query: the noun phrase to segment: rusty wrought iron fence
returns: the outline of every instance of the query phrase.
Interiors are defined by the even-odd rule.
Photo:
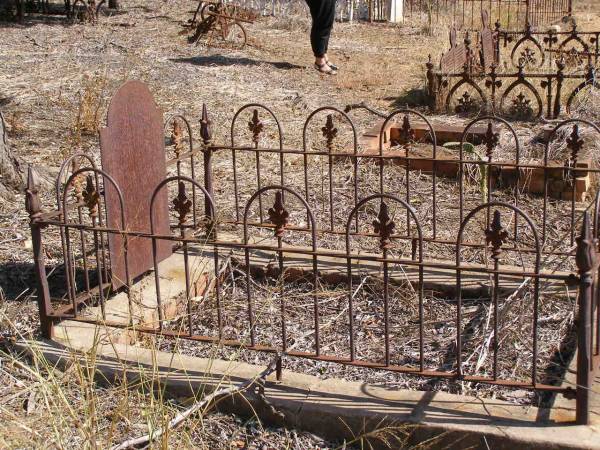
[[[98,168],[91,157],[78,153],[65,161],[56,180],[56,208],[45,213],[31,168],[26,195],[31,227],[42,334],[51,338],[54,323],[65,319],[106,325],[176,338],[215,343],[295,357],[440,379],[457,380],[564,395],[577,398],[577,423],[588,423],[592,377],[600,362],[600,321],[597,244],[600,195],[587,205],[578,197],[580,180],[598,174],[596,167],[578,165],[600,131],[593,123],[573,119],[555,125],[538,160],[524,157],[519,136],[509,123],[497,117],[481,117],[466,125],[459,150],[450,156],[437,145],[435,128],[423,114],[410,110],[394,111],[382,123],[378,152],[361,151],[355,126],[347,113],[332,107],[316,109],[305,122],[300,148],[286,148],[281,124],[272,110],[255,103],[240,108],[231,122],[231,142],[224,144],[213,143],[210,120],[204,107],[199,145],[194,145],[191,124],[181,116],[170,117],[166,125],[174,145],[167,164],[173,172],[159,184],[151,195],[148,230],[130,229],[125,220],[127,200],[110,174]],[[538,313],[549,291],[577,301],[577,386],[550,383],[540,374],[539,331],[543,325]],[[277,325],[264,330],[264,317],[257,313],[256,301],[262,293],[254,280],[261,277],[278,281],[275,289],[283,289],[287,283],[301,283],[312,324],[305,349],[294,348],[289,330],[290,305],[282,300],[268,315],[277,317]],[[527,376],[517,377],[500,367],[503,348],[501,311],[507,297],[526,298],[523,345],[528,349]],[[157,324],[136,324],[137,299],[133,293],[129,249],[135,239],[152,247]],[[161,296],[163,279],[156,249],[162,241],[177,247],[185,279],[184,309],[179,330],[169,328]],[[490,313],[490,363],[483,372],[468,369],[464,357],[468,341],[467,310],[473,296],[486,297]],[[364,274],[377,280],[372,302],[381,312],[378,357],[362,358],[356,302]],[[443,364],[429,359],[431,328],[426,313],[439,291],[445,289],[452,318],[446,330],[453,342],[450,360]],[[322,292],[332,286],[345,292],[344,325],[339,327],[346,343],[343,353],[330,354],[322,333],[324,308]],[[398,354],[390,289],[398,284],[399,275],[414,295],[410,353]],[[195,323],[192,258],[200,254],[212,263],[206,271],[212,280],[201,294],[214,299],[214,320],[208,330]],[[223,294],[226,268],[246,284],[240,289],[246,306],[236,314],[239,326],[234,332],[225,329],[224,312],[233,296]],[[125,266],[125,279],[117,282],[118,290],[128,298],[128,311],[120,321],[106,314],[105,306],[111,293],[111,268],[118,261]],[[171,233],[156,233],[157,199],[163,191],[170,193]],[[45,270],[50,236],[56,237],[64,274],[57,279]],[[465,150],[473,129],[481,124],[487,129],[480,143],[486,148],[484,158],[473,158]],[[105,196],[110,189],[118,197],[117,226],[107,226]],[[538,194],[526,193],[531,179],[537,172],[541,188]],[[552,143],[560,142],[567,152],[553,163]],[[106,242],[119,236],[122,251],[110,253]],[[512,150],[499,155],[498,146],[508,138]],[[401,122],[394,137],[386,131],[399,118]],[[413,124],[425,124],[420,138]],[[261,265],[265,254],[271,255],[270,264]]]
[[[579,31],[574,21],[568,31],[556,31],[551,29],[543,31],[535,31],[532,26],[526,26],[522,31],[507,31],[496,28],[497,36],[498,54],[504,48],[509,50],[509,59],[515,67],[520,60],[524,61],[527,66],[534,68],[555,68],[557,60],[564,59],[566,66],[573,68],[583,68],[587,65],[598,66],[600,55],[600,31]]]
[[[405,0],[404,5],[405,16],[409,18],[419,15],[428,16],[432,23],[444,23],[462,30],[474,30],[479,28],[481,12],[485,10],[490,12],[492,23],[499,23],[502,28],[509,30],[523,30],[527,24],[536,27],[542,27],[559,22],[565,17],[572,16],[572,0]]]
[[[486,27],[473,39],[467,34],[462,44],[457,42],[455,32],[451,33],[451,47],[440,59],[439,64],[434,63],[430,54],[427,71],[429,103],[432,110],[469,114],[491,113],[520,120],[538,119],[542,116],[553,119],[558,118],[563,112],[572,113],[580,102],[585,100],[586,95],[592,94],[600,87],[596,78],[597,67],[600,50],[598,39],[600,32],[580,32],[575,25],[568,32],[535,32],[529,25],[521,32],[506,31],[497,27],[493,32]]]

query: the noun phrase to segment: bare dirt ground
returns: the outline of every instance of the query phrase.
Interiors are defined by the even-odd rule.
[[[431,37],[422,32],[423,24],[335,24],[329,57],[342,68],[337,77],[320,76],[313,68],[308,36],[309,20],[303,16],[264,18],[248,26],[249,44],[244,50],[188,45],[181,25],[190,18],[194,3],[187,0],[162,1],[122,0],[123,14],[100,18],[98,25],[80,24],[69,25],[57,20],[28,21],[24,26],[0,22],[0,107],[8,122],[10,148],[23,163],[38,165],[49,178],[55,175],[62,159],[78,150],[98,154],[97,128],[103,123],[107,101],[120,84],[131,78],[147,82],[166,116],[177,111],[190,118],[197,136],[202,105],[206,103],[212,118],[215,141],[225,141],[231,116],[241,105],[258,101],[272,107],[283,122],[288,145],[300,145],[300,130],[308,113],[319,106],[330,105],[341,107],[364,100],[383,111],[414,100],[415,93],[424,86],[424,64],[428,54],[439,55],[447,46],[447,30],[441,27]],[[82,446],[104,448],[125,438],[143,434],[185,405],[185,400],[169,402],[137,389],[97,387],[80,367],[63,373],[49,368],[24,366],[21,360],[0,352],[0,419],[9,425],[0,430],[0,448],[57,446],[67,448]],[[0,200],[0,333],[35,335],[38,327],[32,274],[30,242],[23,195],[16,193],[12,199]],[[157,445],[185,448],[335,448],[343,444],[324,442],[310,434],[281,429],[265,429],[254,421],[244,422],[231,416],[212,414],[197,418],[181,433]],[[579,24],[582,29],[600,28],[599,6],[590,1],[579,6]],[[361,130],[372,122],[372,117],[358,113],[352,116]],[[42,192],[45,207],[53,207],[53,191],[47,185]],[[325,373],[327,366],[309,368]],[[48,254],[50,264],[56,255]],[[349,378],[361,375],[349,372]]]

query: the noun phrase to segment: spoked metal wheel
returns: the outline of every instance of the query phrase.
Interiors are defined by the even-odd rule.
[[[228,46],[235,49],[240,49],[244,48],[247,42],[247,37],[246,32],[244,28],[241,24],[237,22],[233,22],[228,26],[228,30],[226,35],[224,38]]]

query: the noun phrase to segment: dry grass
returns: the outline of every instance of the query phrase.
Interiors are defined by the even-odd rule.
[[[94,75],[90,76],[86,75],[82,81],[83,86],[80,92],[78,92],[78,101],[77,114],[71,129],[70,138],[73,148],[80,147],[82,140],[82,135],[86,135],[91,137],[95,137],[100,129],[104,103],[105,93],[103,92],[106,84],[106,77]]]
[[[331,59],[343,68],[337,77],[322,77],[312,69],[305,16],[265,18],[248,27],[250,44],[244,51],[230,52],[218,47],[208,48],[187,46],[181,24],[191,17],[189,1],[123,1],[127,13],[101,19],[97,26],[78,24],[63,27],[50,23],[30,23],[23,27],[0,23],[0,102],[9,122],[11,145],[23,161],[37,165],[52,175],[64,157],[79,149],[98,158],[97,133],[108,97],[124,81],[131,78],[147,81],[164,113],[183,112],[191,119],[196,134],[203,101],[209,106],[216,142],[225,142],[232,113],[243,104],[258,100],[274,107],[278,115],[285,118],[286,146],[301,146],[300,130],[308,111],[328,103],[339,107],[365,99],[373,106],[386,111],[404,91],[423,86],[423,65],[429,52],[435,54],[447,46],[447,30],[436,30],[435,36],[422,35],[422,24],[371,26],[363,24],[336,24],[331,44]],[[102,386],[93,381],[93,361],[61,371],[40,360],[25,361],[5,350],[1,355],[0,375],[3,387],[0,414],[3,423],[0,447],[46,447],[50,444],[65,447],[103,448],[124,438],[142,434],[163,423],[184,406],[185,400],[158,398],[142,381],[137,385]],[[0,301],[2,329],[30,336],[37,334],[37,318],[28,234],[22,195],[14,201],[0,201]],[[251,448],[263,445],[298,449],[336,447],[315,437],[290,430],[266,430],[254,420],[246,422],[230,416],[208,415],[195,418],[181,433],[169,436],[155,447]],[[572,316],[571,305],[564,307],[549,299],[543,313],[549,320],[547,340],[566,337]],[[311,158],[310,183],[322,194],[314,197],[321,223],[329,220],[322,158]],[[428,229],[431,176],[411,173],[419,214]],[[293,313],[300,327],[310,318],[305,286],[291,285],[286,295],[290,301],[297,300]],[[333,331],[336,317],[345,317],[341,290],[324,289],[327,322]],[[329,364],[309,364],[298,359],[291,367],[311,373],[361,378],[365,374],[349,369],[343,373]],[[348,162],[336,165],[334,173],[342,196],[336,220],[347,214]],[[380,309],[364,314],[364,343],[380,340]],[[440,181],[440,209],[445,209],[448,219],[456,220],[452,183]],[[476,327],[469,349],[474,365],[488,335],[485,319]],[[273,282],[260,284],[262,311],[267,315],[276,307]],[[393,292],[394,306],[399,313],[414,307],[414,298],[401,288]],[[440,328],[445,298],[437,302],[427,299],[434,330]],[[59,243],[56,234],[46,249],[49,267],[61,264]],[[520,323],[525,299],[506,317],[507,335]],[[446,350],[452,330],[443,324],[437,340],[436,359]],[[388,171],[389,190],[400,192],[405,181],[400,171]],[[377,167],[369,165],[361,173],[363,194],[373,182]],[[597,27],[600,21],[596,10],[582,14],[582,28]],[[372,304],[374,287],[367,283],[359,298],[362,305]],[[473,304],[473,318],[487,318],[489,303]],[[329,351],[336,352],[344,347],[342,333],[332,334]],[[414,382],[402,377],[391,378],[382,371],[379,379],[408,387]],[[234,297],[244,291],[242,281],[236,278],[226,287]],[[552,232],[553,243],[565,238],[563,223],[555,223]],[[357,113],[354,117],[360,131],[370,124],[373,118]],[[46,188],[42,193],[46,210],[54,206],[53,192]],[[245,170],[245,195],[254,188],[251,170]],[[298,166],[289,159],[290,178],[299,185]],[[414,345],[402,341],[407,335],[398,334],[399,344],[410,355]],[[228,166],[225,156],[216,170],[221,177],[227,175]],[[218,185],[218,196],[231,196],[230,185]],[[383,435],[404,434],[403,428],[380,431]],[[198,315],[198,325],[209,328],[211,321]],[[475,186],[470,193],[470,201],[476,204],[479,194]],[[531,211],[539,210],[539,201],[533,200],[527,205]],[[476,393],[476,386],[460,386],[464,393]],[[560,214],[561,204],[551,204],[554,214]],[[396,325],[400,329],[407,328],[408,318]],[[333,238],[324,245],[334,246],[340,243]],[[437,388],[419,380],[421,388]],[[518,370],[526,371],[528,367],[522,360]],[[244,167],[251,167],[254,161],[248,158]],[[445,389],[458,390],[458,386],[441,386]],[[553,351],[549,343],[544,357]],[[264,325],[278,326],[275,320]],[[61,277],[58,269],[52,279]]]
[[[129,438],[144,434],[165,426],[173,416],[190,405],[195,399],[165,397],[152,378],[153,368],[142,374],[137,379],[125,378],[107,383],[96,369],[95,349],[91,349],[85,358],[73,357],[66,366],[58,367],[46,360],[35,344],[31,345],[26,356],[16,353],[8,341],[0,341],[0,418],[3,424],[0,434],[0,448],[63,448],[106,449]],[[343,447],[343,443],[328,442],[306,432],[265,427],[255,418],[241,418],[231,415],[204,410],[199,414],[191,417],[175,432],[167,433],[149,447],[154,449],[183,448],[208,450],[217,449],[258,449],[262,448],[319,449],[323,450]],[[0,317],[7,333],[17,331],[7,321],[3,305],[0,305]],[[397,427],[393,430],[382,427],[382,435],[407,433],[406,428]],[[366,438],[359,436],[358,441]]]

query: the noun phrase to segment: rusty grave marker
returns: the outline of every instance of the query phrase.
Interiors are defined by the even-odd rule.
[[[457,32],[455,28],[450,31],[450,44],[452,48],[441,57],[440,68],[444,73],[461,73],[467,61],[466,48],[463,44],[457,44]]]
[[[482,59],[482,65],[485,72],[487,72],[491,70],[492,65],[496,63],[495,53],[494,36],[489,25],[489,13],[485,10],[481,10],[482,20],[482,29],[480,33],[480,40]]]
[[[123,194],[125,210],[125,228],[133,231],[150,232],[150,202],[153,191],[166,176],[166,166],[164,145],[162,112],[158,109],[148,88],[144,83],[137,81],[128,81],[119,88],[110,102],[107,118],[107,126],[101,130],[100,135],[102,167],[117,183]],[[128,245],[129,273],[132,280],[153,267],[151,239],[130,237]],[[118,288],[127,282],[123,249],[123,239],[119,235],[110,233],[109,238],[109,246],[113,288]],[[167,192],[164,188],[157,197],[154,210],[155,234],[170,235]],[[105,185],[106,194],[107,224],[109,228],[121,228],[121,214],[118,194],[108,181]],[[172,253],[170,241],[157,240],[158,261],[165,259]]]

